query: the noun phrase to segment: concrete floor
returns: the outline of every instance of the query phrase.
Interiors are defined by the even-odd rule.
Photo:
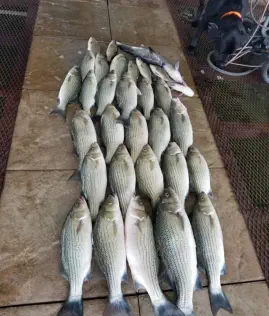
[[[4,190],[1,197],[0,206],[1,221],[0,226],[0,316],[49,316],[56,315],[68,292],[68,283],[59,276],[60,249],[59,240],[62,226],[67,215],[79,192],[79,183],[66,181],[78,164],[72,154],[72,144],[67,125],[58,117],[48,117],[48,112],[56,101],[59,88],[66,73],[75,64],[80,62],[87,46],[87,39],[92,36],[103,42],[104,46],[113,38],[124,42],[149,45],[174,62],[180,58],[182,72],[187,82],[195,89],[186,61],[182,52],[173,22],[164,0],[109,0],[107,5],[107,0],[65,0],[49,1],[41,0],[24,86],[15,129]],[[216,198],[215,203],[223,229],[228,275],[222,279],[224,290],[232,304],[235,316],[264,316],[269,314],[269,292],[260,268],[243,219],[238,209],[200,101],[197,96],[191,99],[184,98],[192,120],[195,136],[195,143],[203,153],[211,168],[213,192]],[[85,284],[84,297],[85,315],[102,316],[107,294],[106,282],[93,276],[92,280]],[[135,315],[147,316],[153,315],[147,294],[136,295],[131,281],[122,286]],[[194,301],[196,316],[211,316],[206,288],[203,292],[196,292]],[[224,316],[229,314],[221,310],[218,315]]]

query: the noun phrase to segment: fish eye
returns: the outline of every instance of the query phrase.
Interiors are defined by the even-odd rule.
[[[77,202],[76,200],[75,207],[78,207],[80,204],[78,200]]]
[[[168,192],[166,192],[165,195],[166,199],[167,198],[170,196]]]
[[[138,205],[143,205],[143,203],[140,199],[138,203],[140,204]]]
[[[112,201],[110,199],[108,202],[109,205],[112,205]]]

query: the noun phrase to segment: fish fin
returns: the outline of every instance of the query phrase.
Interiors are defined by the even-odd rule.
[[[118,230],[117,226],[116,221],[113,221],[113,231],[115,238],[117,236]]]
[[[164,117],[162,115],[161,120],[161,125],[165,124],[164,123]]]
[[[208,196],[209,196],[211,200],[216,200],[211,190],[210,190],[208,194]]]
[[[66,114],[65,111],[60,108],[58,108],[57,106],[49,112],[49,116],[55,114],[60,116],[65,119],[66,118]]]
[[[164,264],[161,259],[160,261],[159,270],[159,281],[167,283],[171,287],[174,292],[176,292],[176,288],[175,284],[172,279],[173,278],[169,275],[169,271],[167,270],[166,269]]]
[[[182,226],[182,230],[183,232],[185,228],[184,219],[178,212],[177,215],[179,219]]]
[[[185,122],[186,118],[187,117],[183,114],[182,113],[181,118],[182,122]]]
[[[224,293],[223,294],[222,288],[216,289],[210,289],[210,286],[209,289],[209,296],[211,309],[213,316],[217,315],[218,312],[221,308],[232,314],[233,313],[232,308],[227,298]]]
[[[175,69],[178,71],[179,71],[180,63],[179,59],[175,65]]]
[[[73,180],[80,181],[81,177],[80,172],[79,170],[75,170],[73,174],[69,177],[68,181],[71,180]]]
[[[91,277],[91,271],[89,270],[84,279],[84,281],[90,281]]]
[[[184,315],[181,310],[169,301],[168,299],[164,298],[160,304],[159,300],[157,304],[154,304],[154,301],[153,304],[154,316],[184,316]]]
[[[137,88],[137,95],[142,95],[141,91]]]
[[[118,315],[131,316],[133,315],[123,295],[122,296],[115,299],[116,298],[110,298],[109,301],[106,306],[104,311],[103,316],[116,316]]]
[[[57,316],[71,316],[69,315],[76,316],[82,316],[83,314],[83,305],[82,298],[74,298],[70,297],[63,305]]]
[[[63,266],[61,263],[60,268],[60,273],[59,271],[60,276],[67,280],[69,280],[68,276],[65,271]]]
[[[139,290],[145,290],[144,286],[142,285],[138,282],[137,282],[133,276],[134,275],[132,275],[134,286],[134,287],[137,293]]]
[[[116,123],[121,124],[125,127],[128,127],[130,125],[130,121],[128,117],[128,119],[126,119],[121,116],[117,118]]]
[[[150,169],[151,171],[155,169],[154,168],[155,165],[153,160],[150,160]]]
[[[138,219],[135,224],[140,232],[142,233],[142,231],[140,226],[140,222]]]
[[[121,280],[126,283],[128,283],[128,276],[127,269],[126,269],[123,275]]]
[[[220,275],[223,276],[227,274],[226,267],[226,265],[225,262],[221,270]]]
[[[197,272],[197,276],[195,285],[194,290],[203,290],[203,287],[199,274],[198,270]]]
[[[148,47],[148,48],[151,53],[155,53],[155,52],[152,47]]]
[[[72,154],[76,157],[78,158],[79,157],[77,152],[74,146],[73,149]]]

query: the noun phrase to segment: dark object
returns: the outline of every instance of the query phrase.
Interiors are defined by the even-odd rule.
[[[5,173],[9,154],[18,107],[20,100],[22,86],[30,47],[32,40],[32,35],[39,3],[39,0],[0,0],[0,195],[3,187]]]
[[[254,72],[248,76],[240,77],[232,77],[225,75],[221,75],[210,67],[207,62],[207,57],[214,47],[214,43],[208,43],[205,32],[201,37],[196,56],[187,55],[187,59],[201,100],[213,134],[224,164],[236,198],[239,204],[239,208],[245,220],[257,255],[266,280],[269,285],[269,241],[268,237],[269,227],[269,111],[268,103],[269,97],[268,85],[264,83],[259,73]],[[199,5],[199,0],[166,0],[181,41],[182,47],[187,50],[189,39],[193,37],[194,31],[189,20],[184,19],[184,13],[194,11]],[[258,6],[255,10],[256,16],[260,16],[265,8]]]
[[[216,65],[223,65],[228,55],[232,54],[237,49],[243,45],[247,38],[247,34],[243,22],[243,17],[245,16],[248,6],[248,0],[209,0],[207,5],[205,7],[205,0],[200,0],[197,16],[193,22],[193,26],[197,27],[196,32],[188,48],[190,53],[194,51],[203,32],[208,29],[209,23],[214,23],[217,27],[211,29],[208,35],[210,39],[215,41],[215,52],[214,56]]]

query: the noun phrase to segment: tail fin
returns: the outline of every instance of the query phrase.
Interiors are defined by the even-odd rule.
[[[184,315],[181,310],[169,301],[170,300],[165,299],[165,300],[161,302],[163,303],[153,304],[154,316],[184,316]]]
[[[81,180],[80,171],[79,170],[75,170],[73,174],[69,177],[68,181],[73,180],[81,181],[79,180]]]
[[[82,298],[74,298],[76,299],[69,298],[69,300],[65,302],[61,309],[57,315],[58,316],[83,316],[83,305]]]
[[[64,110],[56,106],[56,107],[49,112],[49,115],[51,115],[55,114],[60,116],[64,118],[64,119],[66,118],[66,114]]]
[[[105,308],[105,310],[103,314],[103,316],[119,316],[117,315],[124,316],[131,316],[133,315],[124,297],[122,295],[120,298],[114,299],[110,299]]]
[[[232,314],[233,313],[232,308],[227,298],[220,287],[220,289],[210,289],[209,287],[209,295],[211,308],[213,316],[214,316],[217,314],[218,310],[222,308]]]

